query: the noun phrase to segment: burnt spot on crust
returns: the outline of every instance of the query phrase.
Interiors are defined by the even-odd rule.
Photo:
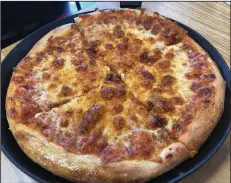
[[[121,26],[117,25],[116,26],[114,29],[114,33],[112,34],[114,34],[116,38],[120,38],[124,37],[124,33],[121,28]]]
[[[211,73],[213,74],[204,74],[200,76],[200,79],[204,82],[213,82],[216,78],[215,74]]]
[[[60,58],[62,57],[58,57],[52,62],[52,66],[55,68],[61,68],[64,64],[64,59]]]
[[[121,130],[125,125],[125,119],[124,118],[120,116],[115,116],[117,117],[114,117],[113,121],[113,125],[116,130]]]
[[[199,89],[198,92],[198,96],[201,97],[210,97],[212,94],[214,90],[214,88],[212,87],[203,87]]]
[[[113,110],[117,113],[119,113],[123,111],[123,105],[121,104],[116,104],[113,106]]]
[[[154,156],[156,157],[152,158],[152,160],[158,163],[162,163],[163,161],[163,159],[159,156]]]
[[[163,85],[168,86],[170,86],[174,84],[175,82],[176,84],[176,78],[170,75],[165,75],[164,77],[163,75],[162,81]]]
[[[167,124],[167,120],[163,117],[158,115],[154,116],[153,115],[150,121],[150,127],[153,128],[159,128],[165,126]]]
[[[158,96],[154,96],[150,98],[147,102],[148,109],[153,111],[155,113],[161,113],[173,111],[175,108],[171,101],[171,100]]]
[[[174,156],[172,154],[168,153],[165,158],[168,159],[170,159]]]
[[[89,131],[93,125],[94,125],[102,118],[104,113],[105,113],[105,110],[103,106],[98,104],[93,105],[86,113],[85,113],[81,122],[80,121],[79,129],[80,133],[85,133]]]
[[[205,109],[206,108],[208,108],[211,103],[211,101],[207,99],[203,101]]]
[[[73,91],[70,87],[66,86],[63,86],[61,90],[61,94],[64,96],[68,96],[72,95]]]
[[[120,83],[121,82],[121,78],[114,73],[108,73],[106,76],[105,81],[108,82]]]

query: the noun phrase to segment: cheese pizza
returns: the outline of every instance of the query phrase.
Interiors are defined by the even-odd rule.
[[[15,138],[22,149],[33,161],[53,173],[74,182],[145,182],[160,175],[176,166],[185,160],[195,155],[214,129],[222,114],[224,106],[225,83],[215,63],[205,51],[194,41],[188,36],[186,31],[177,24],[161,16],[157,12],[153,13],[143,9],[120,9],[118,10],[101,10],[88,14],[82,14],[75,18],[75,23],[64,25],[53,30],[39,40],[29,52],[14,69],[7,94],[6,103],[7,116],[10,128]]]

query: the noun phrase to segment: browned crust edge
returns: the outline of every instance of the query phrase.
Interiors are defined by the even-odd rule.
[[[15,126],[11,123],[11,130],[17,140],[18,143],[22,149],[33,161],[54,174],[65,178],[71,181],[78,182],[116,182],[144,182],[156,177],[171,169],[176,166],[189,157],[190,157],[190,153],[182,143],[178,142],[171,144],[162,150],[159,156],[162,157],[163,161],[162,163],[158,163],[150,161],[138,160],[130,160],[106,164],[106,165],[101,164],[101,160],[97,157],[92,155],[78,155],[67,152],[60,147],[48,141],[42,136],[38,133],[31,130],[20,124],[20,125]],[[169,158],[166,158],[169,154],[173,155]]]
[[[203,108],[203,109],[197,117],[197,118],[192,121],[188,127],[187,131],[183,134],[180,136],[178,140],[182,142],[189,150],[199,150],[200,146],[205,142],[214,129],[223,113],[225,96],[226,83],[222,77],[220,72],[215,62],[208,56],[208,61],[213,64],[212,65],[213,70],[215,75],[216,75],[216,80],[212,83],[215,87],[215,95],[213,99],[213,103],[207,108]],[[202,52],[206,53],[205,52],[197,43],[188,36],[184,37],[188,41],[195,47]]]

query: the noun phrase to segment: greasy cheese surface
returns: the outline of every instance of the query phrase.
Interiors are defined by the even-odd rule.
[[[10,87],[11,91],[8,96],[7,101],[10,107],[8,114],[19,123],[23,123],[30,128],[40,132],[50,141],[75,154],[93,154],[99,156],[103,163],[121,161],[127,159],[147,159],[161,164],[162,160],[159,154],[165,147],[176,140],[179,134],[185,132],[192,119],[196,117],[200,108],[205,108],[214,103],[211,99],[214,94],[213,82],[216,78],[205,52],[200,51],[187,39],[185,31],[173,22],[163,18],[156,13],[152,13],[141,10],[119,10],[115,11],[99,11],[93,14],[81,15],[75,19],[77,26],[73,24],[66,27],[63,32],[51,34],[40,47],[39,52],[33,52],[23,59],[14,71]],[[171,158],[171,154],[167,154],[166,158]]]

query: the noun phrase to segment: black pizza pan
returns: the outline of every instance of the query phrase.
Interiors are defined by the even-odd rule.
[[[25,155],[18,145],[9,129],[8,123],[6,118],[5,103],[6,92],[9,84],[13,69],[28,52],[36,42],[51,30],[61,25],[74,22],[74,18],[79,15],[73,15],[53,22],[39,29],[28,36],[24,39],[6,56],[1,65],[1,135],[2,139],[1,144],[1,149],[11,162],[22,171],[37,181],[43,183],[61,183],[68,182],[64,179],[54,175],[41,167],[35,163]],[[225,108],[224,112],[215,129],[205,143],[201,147],[198,153],[195,157],[184,162],[178,166],[162,175],[150,181],[151,182],[165,183],[167,182],[171,183],[176,182],[189,175],[198,169],[210,159],[218,150],[224,142],[230,131],[230,124],[231,120],[230,116],[231,102],[230,73],[230,71],[224,59],[214,46],[207,40],[193,29],[185,25],[174,20],[172,20],[188,31],[188,35],[194,39],[203,49],[207,51],[212,58],[216,63],[222,75],[226,82]],[[93,12],[89,11],[82,14]]]

